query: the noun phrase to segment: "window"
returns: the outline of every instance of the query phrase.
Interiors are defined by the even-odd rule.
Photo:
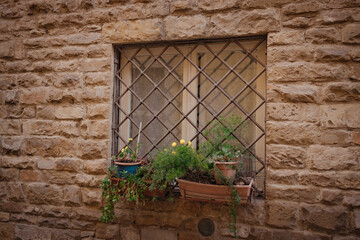
[[[112,154],[116,155],[130,137],[136,141],[140,134],[142,144],[139,153],[140,157],[146,157],[152,154],[154,150],[159,149],[181,139],[191,140],[195,146],[199,146],[205,139],[204,133],[210,126],[211,121],[231,115],[241,116],[247,129],[239,129],[241,133],[237,140],[247,149],[249,162],[245,167],[249,175],[257,175],[258,187],[263,187],[265,160],[265,107],[266,73],[266,43],[264,37],[244,39],[236,38],[221,40],[209,40],[157,43],[115,46],[115,70],[113,103]]]

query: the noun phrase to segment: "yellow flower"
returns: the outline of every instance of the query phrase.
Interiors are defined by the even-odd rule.
[[[126,151],[128,148],[128,146],[126,146],[125,149]]]
[[[121,152],[124,152],[125,150],[126,149],[122,149]]]
[[[131,138],[128,139],[129,143],[130,142],[134,140]]]
[[[180,142],[180,144],[183,144],[181,145],[185,144],[185,140],[183,139],[181,139]]]
[[[188,143],[188,146],[191,146],[192,144],[192,142],[190,140]]]
[[[173,142],[172,145],[172,147],[175,147],[177,145],[176,142]]]
[[[172,154],[176,154],[176,152],[174,151],[172,151]]]

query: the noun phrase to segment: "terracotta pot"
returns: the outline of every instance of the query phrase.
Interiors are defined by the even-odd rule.
[[[221,172],[224,177],[230,180],[234,179],[236,172],[238,162],[215,162],[215,167]],[[217,184],[222,184],[221,179],[215,171],[215,179]]]
[[[230,202],[231,200],[230,194],[231,190],[231,186],[207,184],[198,183],[179,179],[178,182],[180,191],[182,198],[190,200],[212,202]],[[246,204],[249,198],[251,192],[251,188],[253,183],[253,179],[249,185],[235,185],[236,189],[240,195],[241,199],[241,204]]]

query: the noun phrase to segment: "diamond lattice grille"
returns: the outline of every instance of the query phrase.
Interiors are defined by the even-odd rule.
[[[113,155],[118,154],[122,147],[126,146],[128,138],[133,138],[136,144],[141,124],[141,149],[139,153],[140,157],[148,157],[155,151],[183,138],[192,141],[196,147],[207,140],[204,131],[211,127],[211,121],[219,121],[220,117],[235,115],[242,117],[243,123],[239,124],[231,134],[243,146],[250,158],[255,159],[256,167],[251,168],[252,175],[257,175],[264,172],[265,146],[265,100],[266,44],[264,38],[242,39],[233,39],[223,40],[208,40],[185,42],[116,46],[113,110]]]

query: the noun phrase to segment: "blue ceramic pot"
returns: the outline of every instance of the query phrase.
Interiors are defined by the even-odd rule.
[[[130,163],[114,162],[117,168],[116,174],[121,178],[126,178],[127,175],[133,175],[135,174],[138,167],[140,166],[141,162]]]

